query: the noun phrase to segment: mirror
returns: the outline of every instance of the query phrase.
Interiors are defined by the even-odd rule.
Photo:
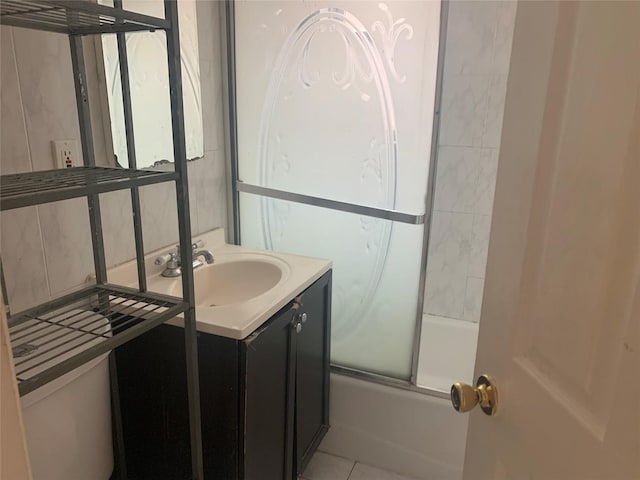
[[[126,41],[130,81],[137,168],[173,168],[173,148],[165,31],[126,33]],[[179,15],[185,131],[187,160],[203,157],[204,153],[196,6],[196,0],[179,0]],[[128,163],[117,39],[116,35],[101,35],[108,105],[115,161],[117,165],[127,168]],[[152,16],[164,18],[164,0],[122,0],[124,9]],[[109,1],[100,1],[105,4],[114,5]]]

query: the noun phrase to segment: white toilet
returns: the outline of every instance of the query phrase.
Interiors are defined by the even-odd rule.
[[[34,480],[109,480],[113,469],[113,462],[108,352],[26,395],[21,398],[24,423],[31,466]],[[92,312],[75,311],[69,312],[64,316],[74,315],[69,321],[91,322],[95,326],[97,317],[102,317],[104,324],[101,334],[107,331],[107,319]],[[29,348],[37,350],[37,346],[52,336],[43,337],[41,333],[23,339]],[[74,334],[72,343],[65,345],[66,349],[93,337],[80,333]],[[93,343],[89,343],[64,354],[69,357]],[[35,368],[29,373],[33,374],[46,368],[47,364]]]

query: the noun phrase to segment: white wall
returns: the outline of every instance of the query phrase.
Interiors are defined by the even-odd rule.
[[[451,1],[449,7],[449,15],[446,46],[434,206],[428,259],[424,309],[425,313],[475,322],[479,322],[485,271],[503,113],[515,13],[516,2],[478,1]]]
[[[0,171],[4,174],[54,168],[50,144],[53,139],[79,138],[79,133],[68,40],[65,36],[2,26],[1,30],[1,120]],[[78,287],[94,269],[86,200],[81,198],[56,203],[2,212],[0,219],[2,256],[11,309],[16,312]],[[189,174],[192,232],[196,234],[227,223],[226,191],[220,38],[220,12],[217,2],[198,2],[198,20],[204,132],[204,158],[189,163]],[[145,250],[150,251],[178,240],[175,186],[171,183],[141,188],[142,214]],[[132,259],[135,252],[129,191],[101,194],[105,250],[108,266]],[[90,88],[96,162],[105,166],[107,147],[103,134],[101,104],[97,97],[98,89]],[[98,71],[90,38],[85,43],[89,87],[96,85]]]

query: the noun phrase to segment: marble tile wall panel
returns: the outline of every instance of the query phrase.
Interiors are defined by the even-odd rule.
[[[484,283],[484,278],[467,277],[467,282],[465,290],[464,308],[463,319],[472,322],[479,322],[480,320]]]
[[[445,64],[445,74],[450,75],[490,74],[495,73],[494,54],[493,49],[498,15],[499,1],[455,1],[449,3],[449,10]]]
[[[105,250],[105,259],[107,266],[117,265],[135,258],[135,241],[133,229],[133,216],[131,202],[131,194],[129,190],[105,193],[100,196],[101,211],[103,231],[103,238]]]
[[[198,191],[197,193],[198,186],[201,182],[198,176],[199,170],[200,170],[199,165],[206,162],[206,152],[205,157],[188,162],[188,169],[189,195],[191,231],[193,236],[201,232],[198,223]]]
[[[26,122],[33,170],[43,170],[55,168],[52,152],[51,141],[55,139],[79,139],[80,137],[68,37],[62,35],[17,28],[13,30],[18,76],[22,92],[22,99]]]
[[[224,133],[222,64],[223,56],[221,41],[221,28],[220,7],[218,2],[198,2],[196,7],[198,15],[198,38],[200,59],[201,91],[203,118],[204,150],[209,151],[224,149]]]
[[[481,75],[451,75],[444,78],[441,109],[441,120],[439,138],[439,145],[478,147],[482,146],[485,120],[488,106],[489,90],[491,83],[491,76]]]
[[[504,75],[508,74],[511,51],[517,4],[516,0],[498,1],[497,10],[497,19],[496,28],[493,45],[493,58],[494,72],[500,75]]]
[[[441,146],[439,150],[435,184],[434,209],[440,211],[467,213],[473,213],[476,200],[476,188],[481,163],[483,159],[483,151],[479,148],[459,147]]]
[[[178,239],[178,222],[176,200],[175,184],[171,182],[147,186],[140,188],[143,233],[146,251],[154,250],[167,245],[174,244]]]
[[[30,171],[31,167],[27,134],[21,99],[21,92],[17,74],[13,38],[13,29],[3,25],[0,29],[0,47],[1,51],[0,58],[1,62],[0,70],[0,156],[2,160],[0,166],[0,174],[9,174]]]
[[[32,307],[49,299],[49,286],[38,217],[37,207],[27,207],[20,209],[5,211],[0,215],[0,247],[10,308],[13,313]]]
[[[483,147],[499,148],[500,146],[503,119],[505,100],[507,76],[505,75],[496,75],[491,77],[488,93],[486,114],[483,128],[482,141]]]
[[[205,162],[198,165],[197,175],[198,181],[196,188],[198,223],[201,233],[217,227],[227,227],[227,191],[228,177],[226,173],[226,166],[224,152],[223,150],[218,150],[214,152],[205,152]]]
[[[432,218],[427,265],[425,296],[425,308],[428,313],[455,318],[462,318],[464,310],[464,304],[468,265],[471,249],[471,241],[473,222],[473,214],[434,211]]]
[[[468,275],[472,277],[484,278],[485,274],[487,258],[491,220],[491,216],[487,215],[473,215],[473,221],[470,254],[468,268]]]
[[[19,312],[47,300],[49,296],[49,288],[37,207],[28,207],[20,209],[2,212],[0,216],[0,251],[2,257],[10,308],[12,312]],[[26,128],[14,52],[13,29],[2,25],[0,29],[0,151],[0,174],[7,174],[31,171],[31,166]]]
[[[475,194],[475,204],[473,213],[481,215],[491,215],[492,213],[499,156],[499,149],[485,149],[483,157],[479,167],[478,178]]]
[[[56,296],[66,292],[84,284],[88,275],[94,272],[91,236],[89,221],[87,200],[83,197],[59,202],[39,205],[38,208],[51,295]]]
[[[468,1],[450,2],[444,72],[441,119],[434,202],[434,220],[432,225],[424,312],[478,322],[483,285],[501,134],[508,71],[516,7],[516,2]],[[445,261],[447,248],[438,246],[445,237],[453,242],[452,251],[460,247],[462,230],[468,233],[469,254]],[[458,230],[449,228],[443,220],[450,213],[467,214],[468,229]]]

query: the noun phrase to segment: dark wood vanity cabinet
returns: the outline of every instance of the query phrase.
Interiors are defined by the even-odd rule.
[[[246,339],[238,340],[202,333],[198,333],[198,346],[205,480],[295,480],[305,467],[328,429],[329,411],[329,360],[331,289],[331,270],[288,304]],[[116,351],[128,479],[178,480],[190,478],[189,430],[183,329],[164,324],[127,344]]]

